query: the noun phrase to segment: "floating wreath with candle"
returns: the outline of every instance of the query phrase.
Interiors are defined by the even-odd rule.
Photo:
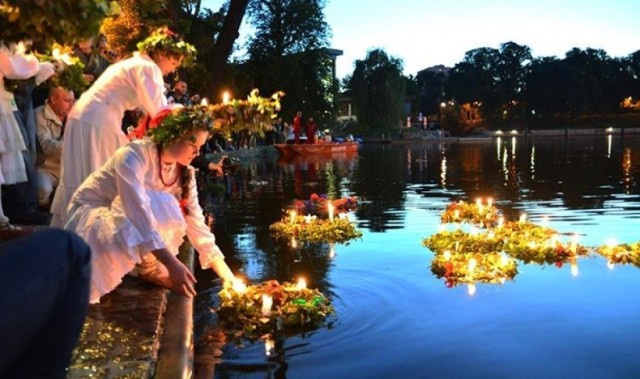
[[[295,284],[287,282],[280,283],[275,280],[270,280],[261,284],[248,286],[236,285],[223,289],[219,293],[221,304],[217,311],[220,324],[223,328],[237,337],[243,337],[255,340],[266,334],[273,334],[290,335],[313,330],[327,325],[327,318],[336,313],[329,299],[318,290],[307,288],[302,280]]]
[[[477,282],[484,283],[501,284],[508,280],[512,280],[517,274],[517,262],[513,259],[503,253],[489,253],[485,254],[477,253],[451,253],[447,250],[442,254],[437,254],[431,265],[431,271],[439,278],[445,278],[447,286],[454,286],[459,283],[473,283]]]
[[[290,215],[284,219],[271,225],[270,228],[271,233],[274,238],[287,241],[294,239],[301,242],[312,243],[319,243],[332,242],[346,244],[351,240],[362,237],[362,232],[355,228],[348,218],[344,217],[340,217],[332,219],[322,219],[311,215],[304,216]]]
[[[442,223],[459,223],[466,222],[489,227],[497,225],[501,216],[499,210],[493,205],[493,201],[491,198],[487,198],[486,205],[483,199],[478,198],[475,203],[470,203],[463,201],[454,202],[449,204],[441,216]]]
[[[282,220],[271,225],[270,230],[273,237],[280,240],[292,241],[292,244],[297,242],[316,243],[332,242],[345,244],[349,241],[361,237],[363,233],[356,229],[347,217],[346,211],[357,204],[356,197],[332,200],[313,194],[308,201],[295,200],[293,207]]]
[[[596,247],[596,251],[608,260],[609,264],[632,264],[640,267],[640,241],[635,243],[625,244],[618,244],[612,243]]]
[[[560,268],[564,262],[571,262],[573,267],[577,256],[588,254],[589,250],[578,243],[578,236],[573,234],[568,242],[562,242],[559,234],[556,230],[529,222],[524,214],[519,221],[505,222],[498,210],[494,208],[491,201],[486,204],[479,200],[474,204],[459,202],[450,204],[440,217],[459,226],[453,231],[443,230],[423,240],[423,244],[435,253],[431,266],[432,272],[439,278],[445,277],[447,287],[462,283],[502,283],[508,279],[513,279],[517,273],[517,265],[514,259],[527,263],[554,264]],[[487,229],[470,228],[470,233],[461,229],[463,222],[471,222],[477,225],[483,225]]]

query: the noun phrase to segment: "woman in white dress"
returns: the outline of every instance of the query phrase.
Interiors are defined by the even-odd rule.
[[[121,127],[123,117],[126,110],[140,108],[148,114],[154,115],[167,104],[163,76],[175,71],[182,61],[191,57],[196,52],[192,46],[182,41],[168,29],[161,28],[138,45],[140,53],[109,66],[106,70],[80,98],[73,107],[67,119],[63,144],[61,178],[52,203],[51,210],[53,216],[51,225],[60,227],[64,225],[66,217],[65,211],[74,192],[90,174],[102,166],[113,154],[119,148],[129,141]]]
[[[103,167],[91,175],[74,194],[68,210],[68,220],[64,229],[76,232],[88,243],[92,250],[92,273],[90,301],[95,304],[102,295],[110,292],[120,283],[123,276],[133,270],[136,264],[156,257],[155,268],[139,275],[143,278],[172,289],[187,296],[195,295],[193,274],[175,256],[185,235],[198,252],[202,268],[212,268],[223,280],[225,284],[230,284],[234,277],[224,260],[224,256],[215,243],[215,238],[206,223],[199,205],[193,168],[189,164],[209,137],[213,122],[201,106],[162,111],[152,120],[147,134],[150,138],[132,142],[116,151]]]

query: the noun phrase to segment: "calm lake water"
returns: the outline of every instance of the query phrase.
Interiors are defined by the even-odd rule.
[[[276,342],[275,351],[267,357],[264,342],[246,343],[242,346],[224,342],[210,308],[218,304],[219,283],[208,272],[200,272],[196,314],[196,363],[204,368],[199,373],[221,378],[631,378],[640,377],[640,268],[631,265],[609,268],[602,257],[579,258],[577,276],[573,276],[569,266],[520,264],[518,276],[502,285],[478,284],[476,293],[470,296],[465,285],[449,288],[429,271],[433,253],[421,245],[423,239],[438,231],[440,215],[450,201],[492,196],[510,220],[525,211],[534,223],[548,215],[550,228],[582,234],[580,243],[589,246],[603,245],[612,236],[621,244],[640,241],[640,137],[594,137],[546,139],[503,138],[489,142],[402,144],[362,146],[357,158],[316,158],[298,162],[254,161],[229,178],[224,196],[208,197],[206,205],[216,217],[215,228],[218,242],[235,272],[241,272],[254,283],[270,279],[289,281],[300,275],[331,298],[337,312],[331,327]],[[294,198],[307,199],[311,193],[358,197],[363,203],[351,216],[364,237],[347,245],[305,247],[294,249],[275,243],[267,230]]]

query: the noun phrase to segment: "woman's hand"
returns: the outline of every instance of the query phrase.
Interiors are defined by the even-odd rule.
[[[222,155],[218,163],[210,162],[208,165],[209,170],[214,172],[218,175],[222,175],[224,174],[223,167],[223,161],[229,157],[226,155]]]
[[[191,272],[183,263],[176,259],[174,263],[167,267],[169,272],[169,278],[172,284],[172,289],[177,292],[182,294],[190,298],[196,295],[195,287],[196,280],[194,276]]]
[[[171,289],[188,297],[192,297],[196,295],[196,292],[194,287],[196,280],[194,276],[187,267],[165,248],[161,248],[153,251],[152,252],[156,257],[167,269],[171,285]]]

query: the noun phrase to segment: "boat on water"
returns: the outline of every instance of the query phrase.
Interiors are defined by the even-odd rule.
[[[330,143],[308,144],[276,144],[275,146],[282,155],[286,157],[290,157],[304,155],[322,155],[345,154],[353,154],[358,152],[358,142],[344,142],[342,143]]]

